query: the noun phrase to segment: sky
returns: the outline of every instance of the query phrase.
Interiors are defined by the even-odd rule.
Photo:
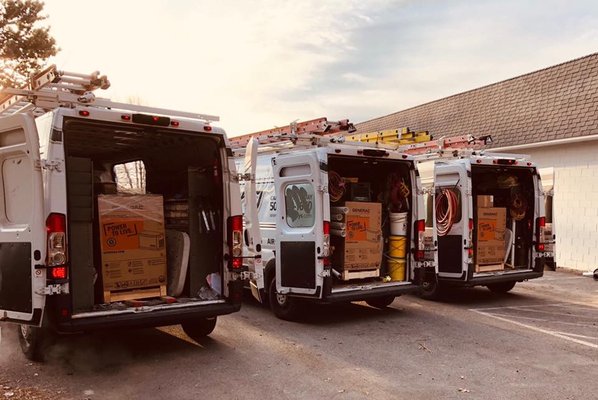
[[[219,124],[232,136],[268,129],[295,121],[324,117],[334,120],[348,118],[353,122],[360,122],[594,53],[598,51],[598,1],[525,1],[357,0],[309,0],[295,1],[273,0],[142,0],[44,0],[47,21],[61,51],[50,61],[65,71],[90,72],[97,70],[107,75],[112,84],[111,88],[95,95],[123,102],[133,99],[145,105],[221,116]]]

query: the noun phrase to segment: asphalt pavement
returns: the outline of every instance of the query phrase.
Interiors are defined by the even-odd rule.
[[[400,297],[387,309],[379,310],[362,303],[308,307],[301,323],[277,320],[268,310],[249,299],[240,312],[219,318],[215,332],[200,344],[188,339],[178,326],[62,337],[52,349],[46,363],[30,363],[20,352],[12,327],[3,324],[0,346],[0,398],[17,399],[199,399],[207,398],[262,399],[585,399],[598,398],[598,283],[590,278],[563,272],[547,272],[544,278],[518,284],[511,293],[499,295],[482,288],[458,290],[443,302],[430,302],[411,296]]]

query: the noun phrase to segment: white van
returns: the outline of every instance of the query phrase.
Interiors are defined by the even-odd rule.
[[[284,319],[294,319],[299,314],[302,300],[328,303],[364,300],[372,306],[382,308],[388,306],[398,295],[420,291],[426,265],[423,260],[424,211],[419,178],[413,157],[389,150],[356,143],[324,143],[314,140],[311,146],[299,146],[259,155],[252,175],[256,179],[244,184],[245,215],[247,228],[245,238],[247,246],[254,250],[245,252],[245,264],[251,274],[250,284],[254,296],[263,303],[268,303],[277,317]],[[403,219],[395,224],[400,224],[402,231],[392,236],[389,208],[400,208]],[[367,220],[369,213],[377,213],[374,219]],[[399,264],[404,268],[403,272],[396,273]],[[362,244],[370,249],[354,249]],[[404,246],[402,251],[397,247],[400,242]],[[363,234],[363,241],[356,237]]]
[[[243,286],[238,271],[240,265],[242,220],[239,188],[234,161],[223,129],[212,126],[207,119],[173,111],[136,106],[117,103],[102,107],[73,102],[54,109],[36,118],[29,112],[0,117],[0,321],[20,324],[18,331],[23,351],[31,359],[42,359],[45,339],[51,332],[80,332],[106,328],[145,327],[180,324],[188,335],[196,341],[213,331],[217,316],[240,310]],[[157,239],[168,250],[175,245],[186,249],[180,269],[174,270],[169,257],[168,274],[178,274],[174,289],[153,299],[137,301],[135,291],[124,301],[106,302],[101,280],[103,265],[99,256],[98,195],[104,193],[119,193],[124,189],[162,196],[165,218],[166,238],[149,238],[148,247]],[[172,242],[170,236],[178,237],[181,243]]]
[[[538,170],[534,164],[522,156],[483,152],[475,152],[464,158],[420,162],[418,166],[427,195],[425,200],[427,207],[426,257],[436,262],[436,279],[424,283],[423,297],[436,298],[444,288],[455,286],[486,286],[494,292],[508,292],[518,282],[542,276],[546,259],[545,236],[544,194]]]

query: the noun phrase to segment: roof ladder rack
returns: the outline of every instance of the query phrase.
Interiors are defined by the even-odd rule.
[[[300,146],[304,147],[319,146],[325,145],[331,143],[341,143],[350,144],[345,140],[346,136],[332,136],[341,132],[353,132],[355,129],[352,123],[347,119],[336,121],[329,121],[326,117],[300,122],[295,121],[285,126],[257,132],[236,137],[230,138],[229,142],[236,155],[242,155],[249,140],[256,138],[260,146],[259,152],[279,151]]]
[[[0,105],[0,116],[6,116],[22,112],[30,111],[36,116],[60,107],[73,108],[77,106],[86,106],[124,110],[191,118],[204,120],[208,123],[212,121],[219,121],[219,117],[211,115],[194,113],[115,102],[102,98],[96,98],[93,92],[98,89],[106,89],[110,88],[110,82],[105,75],[100,75],[99,70],[89,74],[85,74],[58,70],[54,64],[30,77],[28,84],[23,88],[4,88],[0,90]]]

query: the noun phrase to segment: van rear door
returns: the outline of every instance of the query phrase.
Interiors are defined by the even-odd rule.
[[[45,263],[45,229],[43,203],[43,189],[37,129],[33,117],[25,114],[18,114],[0,119],[0,191],[2,198],[0,202],[0,319],[40,326],[45,300],[42,291],[45,287],[46,279],[45,269],[36,267]]]
[[[438,239],[438,254],[437,273],[439,277],[466,280],[468,268],[468,247],[471,243],[469,225],[469,218],[471,207],[471,184],[465,166],[460,163],[449,163],[435,166],[435,192],[434,203],[436,208],[435,221]],[[438,201],[445,202],[449,201],[448,196],[453,196],[457,204],[457,215],[452,218],[453,222],[452,226],[448,227],[449,224],[443,224],[438,221],[443,218],[438,213]],[[449,229],[443,233],[443,226]],[[442,199],[438,200],[441,195]]]
[[[291,293],[321,296],[323,277],[323,261],[321,257],[323,253],[323,193],[321,183],[320,165],[316,152],[307,152],[303,154],[285,154],[273,158],[273,169],[277,202],[277,218],[276,225],[278,236],[276,243],[276,278],[277,292],[285,294]]]

